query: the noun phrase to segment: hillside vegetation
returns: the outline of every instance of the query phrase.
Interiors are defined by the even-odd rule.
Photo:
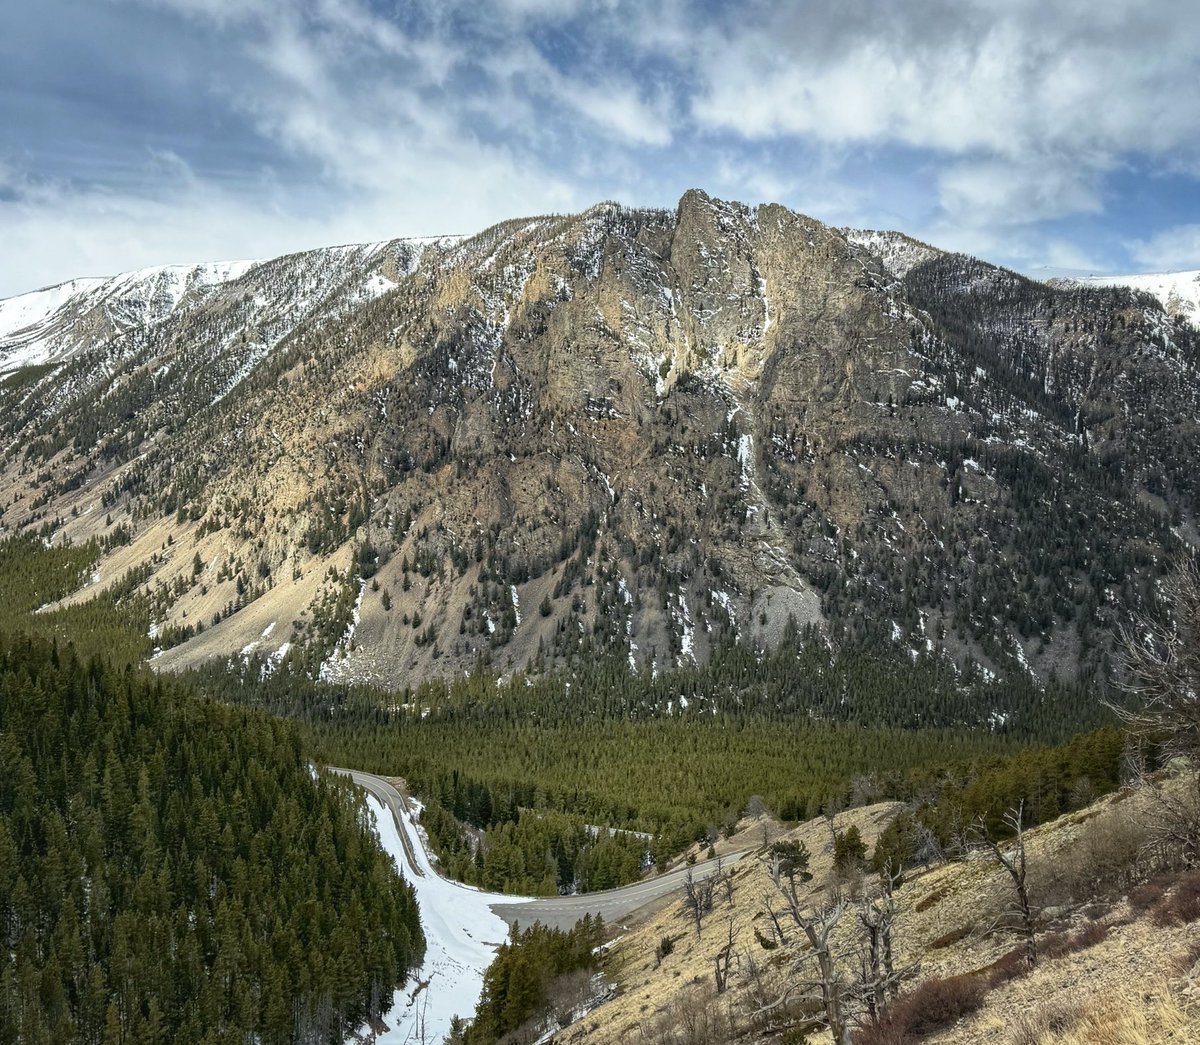
[[[843,997],[848,1039],[855,1045],[1049,1045],[1053,1042],[1123,1045],[1193,1041],[1200,1033],[1195,983],[1200,971],[1200,878],[1160,843],[1161,815],[1154,789],[1133,787],[1023,833],[1037,949],[1037,964],[1029,966],[1011,879],[982,843],[983,835],[964,831],[950,847],[916,852],[889,895],[869,863],[902,806],[892,803],[859,807],[790,830],[767,817],[748,820],[718,850],[753,849],[708,896],[699,918],[684,892],[623,922],[593,988],[549,981],[544,997],[567,995],[589,1012],[554,1025],[563,1008],[543,1007],[511,1041],[530,1041],[546,1030],[557,1045],[604,1045],[626,1041],[658,1045],[715,1045],[736,1042],[829,1043],[817,950],[802,925],[790,914],[788,872],[799,865],[794,884],[800,921],[813,920],[820,940],[825,924],[833,979]],[[886,974],[881,937],[872,952],[870,928],[887,911]],[[1192,783],[1165,777],[1156,786],[1173,790]],[[1013,856],[1015,840],[999,835],[1002,851]],[[790,868],[780,855],[797,852],[804,857]]]
[[[156,1043],[327,1042],[377,1016],[391,1004],[393,990],[421,960],[425,945],[413,895],[383,851],[350,788],[314,775],[295,728],[264,713],[222,706],[174,680],[164,681],[127,661],[141,634],[109,593],[62,611],[33,614],[30,610],[71,590],[90,569],[95,549],[48,549],[33,541],[0,544],[0,604],[0,688],[0,1041],[7,1045]],[[115,661],[80,654],[112,639]]]
[[[1167,562],[1198,541],[1195,462],[1200,451],[1200,332],[1151,296],[1122,288],[1053,287],[922,244],[897,252],[898,237],[849,235],[779,206],[748,207],[691,190],[670,210],[637,210],[606,203],[579,214],[506,222],[466,239],[317,250],[253,265],[176,274],[167,294],[159,270],[125,280],[115,297],[87,288],[41,331],[45,360],[0,382],[0,528],[99,548],[94,589],[131,585],[144,599],[160,669],[180,669],[249,649],[311,676],[396,687],[473,670],[572,669],[601,655],[650,673],[700,665],[730,644],[775,647],[792,618],[834,641],[889,646],[904,657],[942,650],[965,671],[1103,678],[1111,666],[1113,628],[1144,607]]]

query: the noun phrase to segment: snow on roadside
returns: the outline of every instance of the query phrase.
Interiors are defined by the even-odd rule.
[[[441,1042],[448,1032],[453,1015],[471,1018],[482,991],[483,973],[508,935],[508,925],[491,911],[491,903],[522,903],[523,898],[482,892],[441,878],[430,862],[411,811],[401,819],[422,876],[410,874],[395,820],[376,797],[368,793],[366,800],[382,844],[415,891],[427,945],[426,959],[404,987],[394,993],[393,1007],[382,1019],[390,1028],[375,1039],[377,1045],[401,1045],[418,1041]],[[427,980],[428,985],[413,996],[419,985]]]

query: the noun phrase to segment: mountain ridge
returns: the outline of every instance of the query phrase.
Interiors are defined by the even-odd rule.
[[[691,190],[672,212],[600,204],[581,214],[510,220],[474,236],[318,250],[265,261],[175,305],[156,321],[118,327],[82,310],[68,327],[79,339],[48,369],[14,370],[2,384],[1,527],[106,543],[93,593],[134,571],[153,602],[162,668],[182,668],[216,654],[289,658],[315,674],[393,684],[489,664],[502,672],[606,652],[648,670],[705,658],[723,642],[777,643],[791,618],[837,636],[863,633],[920,657],[941,649],[996,671],[1098,671],[1106,657],[1100,633],[1144,603],[1152,580],[1131,585],[1122,565],[1167,560],[1195,542],[1195,489],[1185,462],[1196,445],[1196,337],[1148,296],[1120,289],[1053,288],[898,235],[837,230],[773,204],[750,209]]]

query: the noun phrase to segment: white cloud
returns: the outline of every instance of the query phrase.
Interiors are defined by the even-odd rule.
[[[1131,256],[1147,268],[1163,271],[1176,270],[1190,270],[1200,268],[1200,223],[1178,225],[1164,230],[1144,240],[1134,240],[1127,245]]]
[[[692,103],[692,115],[700,125],[755,141],[794,136],[817,142],[927,150],[953,164],[939,178],[942,201],[951,216],[979,207],[1000,223],[1101,211],[1100,180],[1134,155],[1154,157],[1159,164],[1178,165],[1196,153],[1200,124],[1196,85],[1200,80],[1200,25],[1193,0],[1107,0],[1102,4],[1069,0],[1049,5],[1031,0],[919,0],[901,5],[879,0],[848,0],[841,4],[761,6],[757,15],[704,30],[694,66],[700,85]]]
[[[1098,213],[1104,208],[1097,173],[1054,157],[1038,162],[1030,160],[1011,162],[993,158],[958,162],[944,170],[939,179],[939,199],[947,219],[990,226],[1027,225],[1068,213]]]
[[[655,104],[643,101],[631,85],[606,83],[595,85],[579,85],[567,82],[560,85],[558,94],[583,115],[604,129],[630,141],[650,145],[668,145],[672,138],[670,123],[662,103]]]
[[[1027,149],[1062,148],[1113,155],[1129,150],[1163,151],[1191,143],[1200,127],[1200,108],[1192,100],[1200,66],[1200,27],[1192,3],[1178,0],[1147,4],[1142,0],[1108,0],[1101,6],[1074,0],[1048,6],[1028,0],[930,0],[901,6],[878,0],[845,3],[841,18],[815,12],[812,6],[771,8],[760,20],[745,19],[723,32],[706,31],[697,67],[703,85],[693,108],[699,121],[755,138],[798,133],[830,141],[891,142],[959,154],[983,150],[1015,158]]]

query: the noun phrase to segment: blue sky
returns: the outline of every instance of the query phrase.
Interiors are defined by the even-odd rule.
[[[689,186],[751,203],[777,201],[836,225],[897,228],[937,244],[1029,270],[1042,265],[1110,272],[1200,267],[1200,23],[1193,0],[822,0],[818,2],[499,0],[15,0],[6,13],[0,53],[0,297],[71,278],[169,262],[262,257],[322,244],[477,230],[506,217],[581,209],[602,199],[670,207]]]

